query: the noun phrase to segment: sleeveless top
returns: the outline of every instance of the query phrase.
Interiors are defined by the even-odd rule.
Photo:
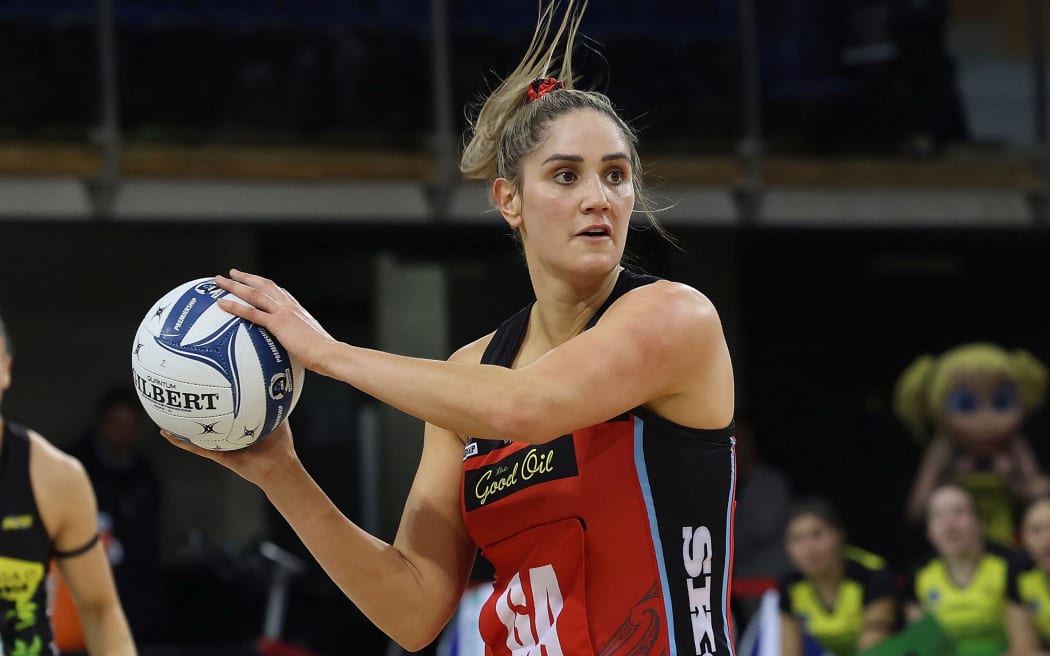
[[[615,656],[646,654],[733,656],[729,609],[735,476],[733,425],[717,430],[701,430],[679,425],[638,407],[632,411],[541,444],[469,438],[465,448],[462,482],[462,510],[467,530],[495,571],[494,591],[481,610],[480,627],[488,655]],[[481,363],[510,367],[522,344],[532,305],[503,322],[486,350]],[[622,271],[614,290],[585,328],[593,327],[609,307],[626,292],[658,279]]]
[[[1044,571],[1028,556],[1024,555],[1017,560],[1014,570],[1010,572],[1007,590],[1007,596],[1011,601],[1024,607],[1031,613],[1033,623],[1043,648],[1050,648],[1050,581]]]
[[[53,554],[51,540],[41,519],[30,482],[30,439],[26,428],[5,421],[0,445],[0,654],[32,656],[57,653],[52,640],[52,632],[47,612],[46,576],[49,561]]]
[[[779,601],[781,610],[798,618],[807,633],[815,638],[825,650],[837,656],[850,656],[857,651],[857,643],[864,629],[865,611],[870,604],[881,599],[894,597],[893,575],[884,560],[880,557],[855,547],[846,547],[844,555],[843,579],[840,585],[832,608],[827,606],[810,580],[796,570],[783,577],[779,586]]]
[[[942,557],[932,557],[915,569],[908,587],[911,600],[917,602],[928,615],[933,615],[955,641],[960,656],[974,656],[1005,652],[1008,648],[1003,622],[1003,612],[1007,602],[1010,573],[1015,567],[1016,555],[1010,550],[991,540],[985,542],[985,552],[978,563],[971,579],[965,586],[959,586],[952,578]]]

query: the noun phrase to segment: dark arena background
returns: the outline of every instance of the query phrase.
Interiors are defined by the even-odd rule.
[[[91,432],[99,400],[116,386],[133,393],[128,365],[135,327],[158,296],[181,282],[238,268],[273,277],[289,290],[340,340],[402,354],[444,359],[532,299],[525,262],[498,213],[488,208],[485,185],[460,182],[457,163],[465,125],[463,109],[516,63],[536,20],[533,0],[212,0],[0,0],[0,310],[15,351],[11,388],[3,396],[3,416],[30,426],[70,451]],[[981,340],[1028,352],[1050,364],[1050,142],[1047,124],[1046,18],[1041,0],[591,0],[579,53],[583,84],[605,91],[641,134],[641,152],[657,214],[679,243],[673,246],[639,221],[628,245],[632,266],[695,286],[718,307],[734,362],[738,419],[754,438],[760,460],[788,481],[792,496],[828,498],[843,516],[848,542],[883,556],[901,577],[929,547],[922,527],[905,520],[905,505],[923,451],[892,411],[896,379],[918,356]],[[140,585],[123,596],[141,654],[400,654],[336,588],[258,490],[228,472],[170,447],[143,416],[137,448],[161,492],[113,569],[139,567]],[[348,517],[387,541],[393,538],[423,442],[421,424],[348,387],[310,374],[294,418],[297,448],[306,466]],[[756,600],[784,571],[738,561],[736,628],[746,627]],[[1050,416],[1036,409],[1024,427],[1041,467],[1050,469]],[[765,516],[763,506],[750,511],[775,526],[774,547],[783,543],[783,517]]]

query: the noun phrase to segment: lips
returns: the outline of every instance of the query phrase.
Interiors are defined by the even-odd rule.
[[[576,236],[595,237],[606,237],[611,236],[611,227],[603,224],[593,224],[576,233]]]

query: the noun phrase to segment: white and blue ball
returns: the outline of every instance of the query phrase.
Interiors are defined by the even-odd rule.
[[[215,301],[220,298],[245,303],[216,285],[214,278],[202,278],[177,286],[154,304],[144,317],[136,333],[132,351],[132,371],[134,384],[143,407],[156,424],[181,439],[207,449],[224,451],[247,447],[269,434],[291,413],[301,393],[304,376],[304,368],[293,361],[277,340],[263,328],[222,310]]]

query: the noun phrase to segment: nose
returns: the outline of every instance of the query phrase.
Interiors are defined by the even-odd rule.
[[[588,182],[584,187],[584,192],[581,202],[581,208],[584,213],[591,213],[604,212],[610,208],[610,204],[606,189],[599,175],[588,176]]]

